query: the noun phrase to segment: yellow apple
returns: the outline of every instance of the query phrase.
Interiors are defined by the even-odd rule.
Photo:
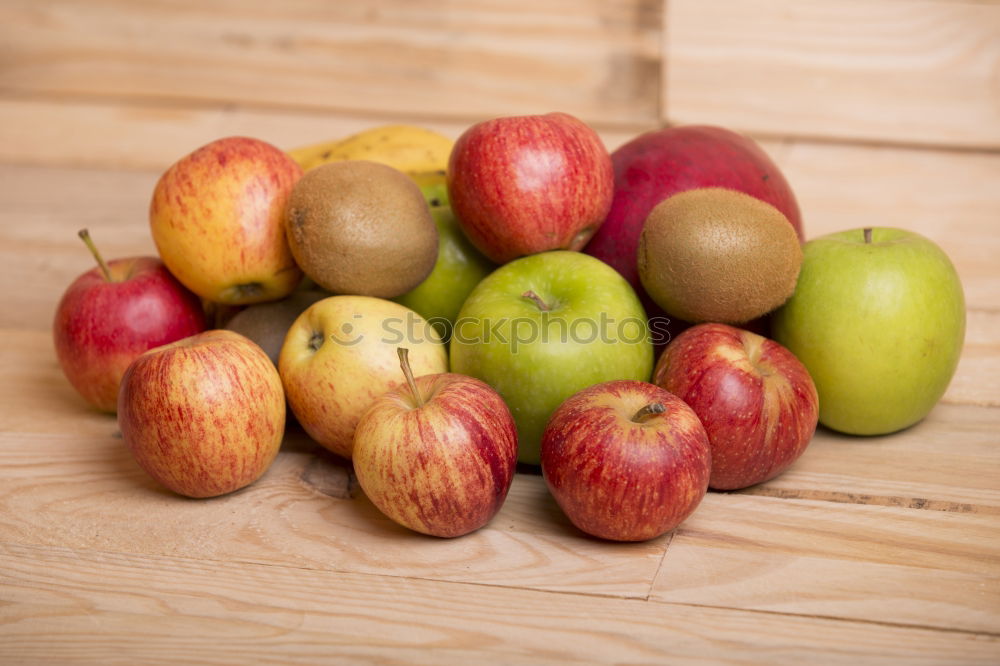
[[[163,262],[174,276],[194,293],[211,302],[233,305],[240,305],[276,300],[289,294],[300,281],[302,273],[295,263],[286,239],[283,220],[285,206],[292,187],[302,175],[302,169],[286,153],[263,141],[244,137],[228,137],[211,142],[176,162],[162,175],[155,188],[150,208],[151,234]]]
[[[404,380],[399,370],[397,347],[408,347],[410,363],[414,376],[443,373],[448,369],[446,349],[436,329],[413,310],[388,300],[364,296],[338,295],[319,300],[302,313],[290,328],[280,352],[278,366],[289,405],[297,419],[309,435],[322,446],[345,458],[352,458],[354,432],[362,415],[377,398]]]

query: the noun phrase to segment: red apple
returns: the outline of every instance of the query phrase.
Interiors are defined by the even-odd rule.
[[[802,240],[801,216],[794,194],[779,169],[755,142],[746,137],[722,128],[707,126],[680,126],[645,133],[618,148],[611,155],[615,176],[614,198],[609,214],[584,251],[611,265],[628,280],[640,295],[651,317],[664,314],[644,294],[637,268],[637,249],[644,222],[654,206],[673,194],[697,188],[720,187],[741,191],[773,205],[787,217]]]
[[[66,377],[86,402],[102,411],[115,412],[120,381],[128,365],[146,350],[204,331],[206,324],[201,301],[177,281],[160,261],[153,257],[131,257],[104,262],[85,229],[79,234],[97,259],[98,266],[79,276],[68,288],[57,307],[53,327],[53,333],[57,357]]]
[[[162,485],[179,494],[199,498],[218,496],[243,488],[259,478],[275,458],[283,438],[286,412],[285,399],[279,374],[265,352],[246,337],[228,330],[211,330],[143,353],[129,366],[122,380],[118,406],[118,421],[125,443],[140,466]]]
[[[706,493],[711,466],[711,455],[706,432],[695,413],[679,398],[652,384],[629,380],[618,380],[594,385],[571,396],[553,414],[544,433],[541,446],[541,467],[549,490],[571,522],[584,532],[601,538],[622,541],[641,541],[659,536],[675,528],[694,511]]]
[[[751,332],[722,324],[708,323],[687,329],[667,346],[656,365],[653,382],[685,401],[697,414],[707,431],[712,450],[711,488],[721,490],[739,489],[772,479],[786,469],[804,452],[816,429],[818,417],[818,396],[814,383],[805,367],[792,353],[778,343]]]
[[[399,357],[407,383],[380,396],[363,415],[355,431],[353,459],[356,476],[365,493],[378,508],[395,522],[421,533],[442,537],[462,536],[485,525],[500,509],[513,479],[517,457],[517,433],[511,413],[497,392],[479,379],[452,373],[427,375],[414,379],[406,358],[406,348],[399,348]]]
[[[473,125],[457,141],[451,153],[447,174],[448,193],[453,210],[463,230],[473,245],[493,261],[502,264],[521,256],[556,249],[581,250],[609,213],[613,192],[613,171],[609,154],[598,135],[582,121],[563,113],[539,115],[496,118]]]

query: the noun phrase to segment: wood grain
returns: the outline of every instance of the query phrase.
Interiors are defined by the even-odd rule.
[[[1000,406],[1000,332],[1000,311],[995,310],[985,311],[972,310],[968,312],[967,328],[965,343],[956,373],[943,398],[945,402]]]
[[[197,101],[208,105],[245,104],[260,106],[466,118],[563,110],[592,121],[645,124],[656,119],[658,110],[660,2],[652,0],[616,0],[612,2],[492,2],[441,3],[388,0],[376,3],[318,3],[307,0],[283,3],[280,8],[263,0],[228,3],[177,2],[167,3],[106,0],[84,6],[70,0],[48,1],[14,0],[4,3],[0,18],[5,27],[0,89],[12,94],[93,96],[98,98]]]
[[[766,499],[756,494],[710,494],[697,512],[676,531],[650,598],[680,603],[765,610],[994,633],[1000,635],[1000,563],[993,552],[1000,535],[998,515],[868,504],[787,499],[793,495]],[[853,452],[843,451],[845,459]]]
[[[0,631],[0,656],[7,663],[195,663],[204,664],[281,663],[496,663],[847,664],[991,664],[1000,648],[997,637],[737,610],[537,592],[477,585],[198,560],[33,547],[0,543]]]
[[[337,110],[293,109],[274,109],[233,105],[213,106],[159,101],[100,101],[89,98],[68,100],[33,97],[5,97],[0,94],[0,162],[31,165],[143,169],[162,171],[179,158],[204,144],[224,136],[241,135],[262,139],[284,149],[345,137],[376,126],[392,124],[417,124],[456,138],[473,122],[431,116],[416,117],[402,110],[392,113],[350,113]],[[593,125],[611,151],[638,133],[658,126],[658,120],[638,125],[605,124],[598,122]]]
[[[503,508],[488,527],[458,540],[433,539],[403,529],[382,515],[358,489],[349,465],[318,452],[304,436],[286,438],[281,454],[262,479],[243,491],[206,501],[194,501],[176,496],[159,487],[135,464],[119,436],[115,433],[90,435],[0,434],[0,541],[52,547],[189,557],[206,560],[266,564],[563,591],[628,598],[646,597],[670,536],[644,543],[619,546],[587,538],[567,523],[537,475],[518,475]],[[105,417],[110,431],[114,417]]]
[[[882,1],[774,0],[763,5],[753,0],[731,0],[721,6],[696,0],[671,0],[664,16],[664,82],[662,90],[665,118],[673,123],[710,123],[765,134],[995,149],[1000,148],[1000,89],[995,80],[1000,60],[1000,5],[994,2],[935,0]]]
[[[12,286],[1,320],[24,327],[50,330],[57,305],[64,291],[77,276],[95,266],[93,258],[77,236],[79,228],[87,227],[106,259],[140,255],[157,255],[149,230],[148,205],[158,176],[150,172],[118,172],[0,166],[0,273]]]

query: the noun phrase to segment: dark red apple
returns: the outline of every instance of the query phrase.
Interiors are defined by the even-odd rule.
[[[133,257],[104,262],[86,231],[82,230],[80,235],[95,256],[98,266],[78,277],[68,288],[57,307],[53,327],[56,353],[65,376],[87,402],[101,411],[115,412],[120,381],[128,365],[146,350],[205,331],[206,323],[201,301],[175,279],[159,259],[152,257]]]
[[[584,532],[601,538],[622,541],[641,541],[659,536],[675,528],[694,511],[706,493],[711,466],[711,457],[708,437],[696,414],[679,398],[652,384],[629,380],[620,380],[594,385],[570,397],[553,414],[544,433],[541,446],[541,467],[549,490],[571,522]]]
[[[818,422],[818,394],[812,379],[803,364],[789,351],[778,343],[751,332],[722,324],[708,323],[687,329],[668,345],[657,362],[653,382],[683,399],[700,418],[707,432],[712,450],[711,488],[721,490],[741,489],[774,478],[800,457],[813,437]]]
[[[399,524],[425,534],[442,537],[457,537],[471,532],[487,524],[502,506],[514,476],[517,458],[517,431],[512,415],[500,395],[486,383],[468,376],[452,373],[441,373],[414,378],[408,362],[405,348],[399,348],[399,355],[406,383],[378,397],[361,418],[355,431],[352,458],[357,479],[368,498],[386,515]]]
[[[637,269],[637,249],[644,221],[656,204],[673,194],[697,188],[720,187],[738,190],[773,205],[787,217],[802,240],[803,236],[799,209],[794,194],[781,172],[762,149],[751,139],[726,129],[709,126],[681,126],[644,133],[618,148],[611,155],[614,171],[614,196],[609,215],[583,251],[611,265],[625,277],[641,296],[651,316],[663,315],[644,294]]]
[[[452,208],[465,234],[476,248],[496,263],[502,264],[521,256],[556,249],[581,250],[607,216],[612,200],[614,180],[610,156],[596,132],[582,121],[563,113],[550,114],[496,118],[473,125],[460,136],[452,151],[447,172],[448,192]]]

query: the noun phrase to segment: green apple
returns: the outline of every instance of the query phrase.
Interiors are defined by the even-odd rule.
[[[551,414],[566,398],[596,383],[622,379],[649,381],[652,369],[653,351],[644,310],[630,284],[608,265],[592,257],[573,251],[551,251],[521,258],[504,265],[482,280],[467,298],[455,322],[450,349],[451,371],[479,378],[495,388],[510,408],[518,428],[520,462],[539,464],[541,435]]]
[[[846,230],[815,239],[805,245],[801,270],[794,296],[773,316],[773,336],[799,358],[811,374],[819,393],[819,420],[824,426],[853,435],[874,435],[890,433],[912,425],[926,416],[944,393],[957,366],[964,340],[966,316],[963,291],[958,275],[946,254],[933,241],[910,231],[888,228]]]
[[[478,283],[496,267],[474,248],[464,235],[449,207],[432,207],[431,211],[439,232],[439,245],[438,258],[430,275],[414,289],[392,300],[410,308],[435,325],[445,341],[449,338],[452,326],[464,301]]]
[[[445,170],[433,170],[429,171],[407,172],[407,175],[419,186],[426,201],[431,208],[442,207],[450,207],[447,189],[446,174]]]

